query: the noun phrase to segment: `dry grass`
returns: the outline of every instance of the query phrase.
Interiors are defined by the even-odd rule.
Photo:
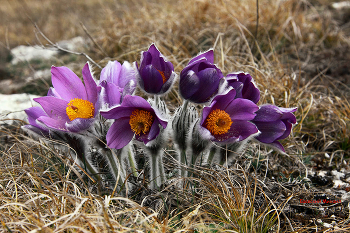
[[[328,153],[333,157],[328,167],[349,170],[350,154],[350,117],[349,88],[342,78],[326,71],[332,68],[329,63],[321,67],[315,58],[320,57],[324,51],[342,50],[349,51],[349,36],[326,5],[329,1],[300,1],[296,0],[276,1],[260,0],[258,31],[256,17],[256,1],[223,0],[173,1],[168,0],[138,1],[89,0],[81,1],[0,0],[1,62],[6,60],[8,49],[20,44],[37,44],[38,40],[31,19],[54,42],[80,35],[87,37],[80,23],[84,24],[93,39],[85,52],[101,65],[112,59],[134,61],[140,59],[140,52],[148,47],[154,41],[160,50],[173,64],[178,74],[190,58],[199,52],[214,47],[216,64],[226,73],[240,70],[251,73],[262,92],[259,104],[272,103],[282,107],[298,107],[296,114],[298,122],[291,137],[282,142],[296,164],[305,161],[308,156],[312,159]],[[282,211],[291,199],[269,198],[267,189],[263,184],[270,169],[269,165],[253,174],[248,172],[253,166],[242,168],[203,170],[185,191],[181,191],[172,183],[161,192],[146,190],[141,194],[124,198],[99,195],[91,188],[91,181],[79,173],[66,161],[60,158],[59,153],[41,143],[28,138],[18,129],[8,129],[1,126],[0,186],[1,232],[134,232],[138,230],[142,232],[248,232],[289,231],[296,230],[303,232],[326,229],[316,225],[299,225],[303,221],[291,220]],[[264,154],[265,161],[274,160],[277,155],[259,148],[250,154],[253,158]],[[338,227],[334,232],[350,229],[348,213],[336,222]],[[180,102],[176,89],[165,98],[175,106]],[[250,159],[245,156],[242,163],[250,163]],[[310,72],[309,66],[314,64],[315,72]],[[293,171],[286,168],[286,177]],[[305,172],[299,172],[300,176],[305,176]],[[96,74],[101,71],[95,66]]]

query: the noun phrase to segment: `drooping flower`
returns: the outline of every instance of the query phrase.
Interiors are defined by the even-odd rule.
[[[256,104],[249,100],[240,98],[234,98],[237,92],[233,89],[224,95],[217,95],[213,100],[210,106],[203,108],[202,115],[199,128],[202,132],[203,138],[209,138],[213,141],[227,144],[228,143],[239,142],[258,132],[257,127],[253,123],[249,122],[255,118],[255,113],[259,108]]]
[[[134,93],[136,86],[136,72],[129,62],[125,61],[122,66],[118,61],[109,61],[107,65],[102,69],[100,79],[100,84],[103,88],[101,93],[103,105],[108,108],[120,104],[125,95],[131,95]]]
[[[257,127],[261,133],[255,137],[260,142],[268,144],[277,148],[284,152],[284,148],[278,140],[284,139],[289,136],[293,124],[296,124],[296,118],[293,113],[298,109],[296,108],[282,108],[272,105],[262,105],[256,113],[255,117],[252,121]]]
[[[161,54],[154,44],[149,47],[148,51],[144,51],[141,56],[140,65],[140,68],[136,62],[136,66],[138,71],[137,79],[138,77],[138,82],[141,88],[146,92],[150,94],[163,94],[169,90],[175,79],[176,75],[174,71],[174,68],[171,62],[167,61],[165,57]]]
[[[208,51],[200,54],[193,58],[183,70],[181,71],[180,76],[179,89],[181,96],[185,99],[195,103],[202,103],[209,102],[210,98],[218,94],[220,84],[223,77],[221,70],[214,65],[214,53],[212,49]]]
[[[166,129],[167,122],[159,112],[155,109],[153,109],[149,103],[141,97],[135,96],[126,95],[124,98],[120,106],[116,106],[107,111],[102,111],[100,112],[102,116],[108,119],[116,119],[108,131],[106,136],[107,140],[107,145],[112,148],[118,149],[122,148],[130,142],[134,135],[137,140],[142,141],[146,144],[151,141],[155,139],[158,135],[160,131],[160,126]]]
[[[250,74],[241,72],[236,72],[238,73],[231,73],[226,76],[226,80],[227,80],[229,86],[233,87],[236,91],[236,98],[241,98],[248,99],[256,103],[259,101],[260,97],[260,92],[258,88],[256,86],[253,79]]]
[[[99,111],[98,88],[96,82],[93,78],[88,64],[86,64],[82,70],[84,85],[78,76],[67,67],[51,67],[53,89],[52,87],[48,92],[48,96],[33,99],[41,105],[42,109],[37,108],[29,110],[29,119],[31,118],[30,114],[35,114],[39,116],[32,125],[36,124],[39,125],[41,124],[49,128],[55,129],[63,131],[78,132],[86,129],[90,127]],[[42,108],[45,113],[43,115]]]

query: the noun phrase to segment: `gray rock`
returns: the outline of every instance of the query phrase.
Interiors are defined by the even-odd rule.
[[[340,2],[332,3],[332,7],[335,9],[339,10],[344,9],[349,9],[350,7],[350,1],[344,1]]]
[[[41,97],[39,96],[27,94],[16,94],[8,95],[0,94],[0,124],[12,124],[14,123],[14,119],[18,120],[22,120],[28,122],[27,117],[24,111],[26,109],[35,106],[41,106],[32,99],[34,98]]]
[[[47,60],[58,54],[58,50],[53,48],[54,49],[49,49],[43,48],[39,46],[28,46],[20,45],[11,50],[11,53],[13,57],[11,64],[15,65],[16,64],[20,62],[24,62],[29,61],[34,59]]]

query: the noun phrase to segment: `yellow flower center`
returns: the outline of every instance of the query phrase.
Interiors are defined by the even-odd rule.
[[[94,115],[94,105],[90,102],[86,100],[75,98],[76,99],[72,99],[67,105],[66,109],[66,113],[71,121],[77,118],[92,118]]]
[[[228,132],[231,126],[232,122],[231,118],[230,118],[229,114],[222,110],[216,109],[209,114],[209,115],[206,120],[206,128],[214,135],[219,135],[224,134]]]
[[[149,111],[136,109],[136,110],[133,111],[130,117],[129,123],[133,132],[135,132],[135,134],[140,135],[141,133],[146,134],[150,129],[152,125],[153,121],[153,117],[151,113]]]
[[[165,76],[164,71],[157,70],[161,75],[163,80],[163,85],[167,80]]]

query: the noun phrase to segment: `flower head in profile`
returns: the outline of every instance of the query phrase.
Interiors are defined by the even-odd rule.
[[[103,105],[109,108],[116,105],[120,104],[125,95],[131,95],[134,93],[136,86],[136,72],[129,62],[125,61],[122,66],[118,61],[109,61],[107,65],[102,69],[100,79],[100,84],[103,88],[101,93]]]
[[[136,66],[138,71],[138,82],[141,88],[146,92],[150,94],[163,94],[169,90],[175,79],[176,75],[174,71],[174,68],[171,62],[167,61],[165,57],[161,54],[154,44],[149,47],[148,51],[144,51],[141,56],[140,66],[139,68],[136,62]]]
[[[253,79],[250,74],[241,72],[237,72],[239,73],[231,73],[226,76],[226,80],[227,80],[229,86],[233,87],[236,91],[236,98],[241,98],[248,99],[255,103],[257,103],[260,99],[260,92],[258,88],[256,86]]]
[[[221,70],[214,65],[214,53],[212,49],[208,51],[200,54],[193,58],[183,70],[181,71],[180,76],[179,90],[182,97],[185,99],[195,103],[204,103],[209,101],[211,97],[215,96],[218,93],[220,84],[223,77]]]
[[[98,88],[96,83],[90,71],[89,65],[87,63],[82,70],[84,85],[78,76],[67,67],[53,67],[51,68],[53,88],[49,89],[47,96],[33,99],[40,104],[42,108],[31,108],[26,111],[30,122],[32,126],[46,127],[63,131],[78,132],[86,129],[90,127],[99,111]]]
[[[284,139],[289,136],[293,124],[296,124],[296,118],[293,113],[298,109],[296,108],[282,108],[272,105],[262,105],[256,113],[255,117],[252,121],[257,127],[261,133],[255,137],[260,142],[268,144],[284,152],[284,148],[278,140]]]
[[[255,118],[255,112],[259,109],[256,104],[249,100],[240,98],[234,98],[237,92],[233,89],[224,95],[217,95],[213,100],[210,106],[203,108],[202,116],[200,122],[200,129],[202,132],[203,138],[209,138],[213,141],[223,143],[232,143],[241,141],[258,132],[257,127],[253,123],[249,122]]]
[[[151,141],[155,139],[158,135],[160,131],[160,126],[166,129],[167,122],[157,110],[152,108],[150,104],[144,99],[142,97],[126,95],[121,105],[114,107],[107,111],[101,111],[102,116],[108,119],[115,119],[114,123],[111,126],[107,133],[107,145],[112,148],[120,149],[127,145],[132,139],[135,136],[136,139],[145,143],[146,144]]]

